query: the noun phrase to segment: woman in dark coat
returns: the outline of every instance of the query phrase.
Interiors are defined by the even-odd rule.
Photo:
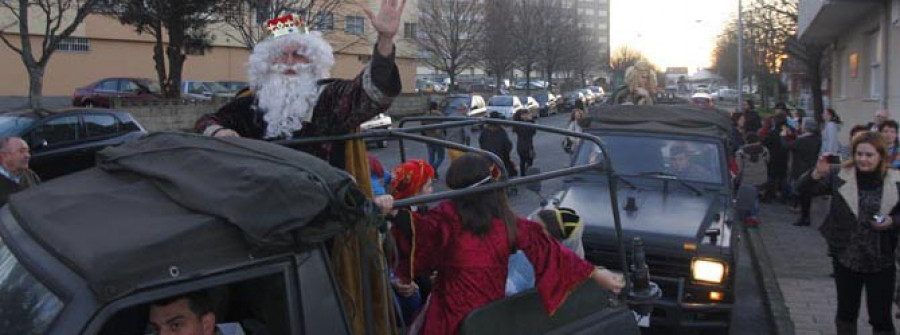
[[[533,143],[533,139],[536,133],[536,129],[528,127],[518,126],[513,126],[513,132],[517,137],[517,142],[516,147],[519,158],[519,163],[521,175],[524,176],[529,168],[534,165],[534,160],[536,155]],[[533,116],[529,110],[520,110],[514,114],[514,121],[534,123]]]
[[[900,219],[900,172],[888,168],[886,161],[886,147],[882,135],[872,132],[865,132],[856,136],[851,144],[852,158],[841,166],[831,166],[823,156],[817,161],[815,169],[803,175],[799,182],[799,191],[814,195],[831,195],[830,209],[820,229],[828,245],[829,253],[833,255],[833,264],[838,307],[835,320],[838,334],[855,334],[861,299],[861,292],[865,290],[869,322],[872,326],[874,334],[894,334],[891,311],[895,287],[895,250],[898,229],[895,223]]]
[[[795,184],[802,174],[814,168],[819,156],[821,141],[815,121],[810,119],[803,122],[802,126],[803,132],[788,148],[791,154],[791,168],[790,179]],[[797,198],[801,211],[801,215],[797,222],[794,223],[795,226],[806,226],[810,225],[810,215],[811,197],[807,194],[799,193]]]
[[[772,128],[764,138],[763,144],[770,153],[770,159],[768,169],[768,176],[769,178],[764,199],[769,201],[777,196],[784,188],[786,182],[789,154],[787,147],[791,134],[787,122],[787,116],[783,113],[779,113],[772,116]],[[781,194],[783,200],[784,194]]]

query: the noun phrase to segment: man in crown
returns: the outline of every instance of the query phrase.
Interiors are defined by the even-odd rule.
[[[406,0],[383,0],[377,16],[363,6],[377,33],[377,40],[371,60],[356,78],[351,80],[327,79],[334,62],[333,50],[320,32],[309,32],[299,17],[290,15],[270,20],[267,26],[274,36],[257,44],[253,50],[248,63],[250,87],[254,92],[253,96],[239,97],[213,113],[205,115],[195,123],[195,130],[207,136],[235,136],[271,140],[347,134],[356,130],[360,124],[389,108],[393,99],[401,90],[399,71],[395,65],[393,39],[398,30]],[[334,142],[306,146],[301,149],[326,160],[337,167],[344,167],[343,143]]]

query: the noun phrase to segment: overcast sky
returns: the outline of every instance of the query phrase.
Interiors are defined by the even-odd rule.
[[[663,68],[673,66],[688,66],[690,73],[696,72],[697,67],[707,67],[711,65],[710,55],[715,43],[716,37],[730,18],[736,17],[737,9],[737,0],[610,0],[611,55],[621,46],[627,45],[641,51],[654,63]]]

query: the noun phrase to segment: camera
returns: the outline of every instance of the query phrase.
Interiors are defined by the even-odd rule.
[[[826,155],[826,162],[830,164],[840,164],[841,162],[840,156],[836,155]]]

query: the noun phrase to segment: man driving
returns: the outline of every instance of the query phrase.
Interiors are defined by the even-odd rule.
[[[149,323],[145,334],[160,335],[172,334],[177,335],[209,335],[220,334],[216,326],[216,318],[212,310],[212,304],[208,296],[203,292],[193,292],[188,294],[164,299],[152,303],[149,313]]]
[[[670,157],[672,161],[672,166],[675,175],[676,175],[680,178],[694,180],[702,180],[710,176],[710,172],[700,166],[693,163],[691,159],[690,150],[686,145],[675,145],[670,148]]]

